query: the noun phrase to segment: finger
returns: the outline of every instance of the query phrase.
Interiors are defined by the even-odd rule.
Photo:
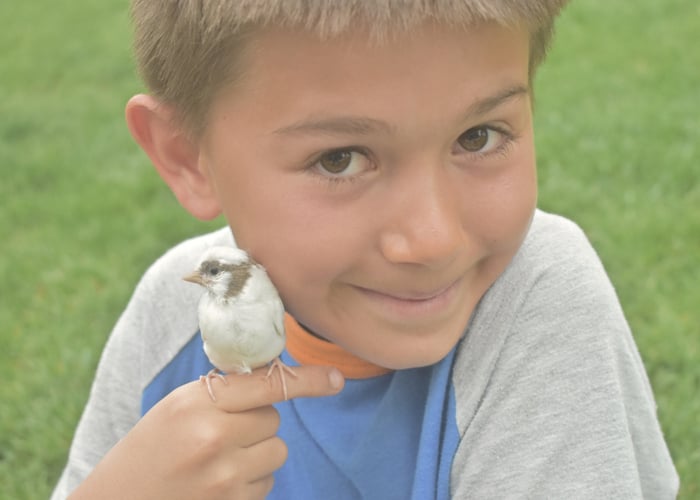
[[[226,375],[227,384],[217,383],[215,389],[217,406],[227,412],[238,412],[269,405],[285,400],[279,373],[274,373],[268,378],[264,377],[268,368],[261,368],[248,375]],[[336,368],[319,366],[300,366],[293,368],[296,376],[285,373],[285,377],[289,399],[300,397],[319,397],[337,394],[344,387],[344,379],[342,375]],[[203,394],[206,394],[206,387],[202,386]]]
[[[251,498],[266,498],[268,494],[272,491],[274,484],[274,477],[270,475],[266,477],[249,484],[251,496]]]
[[[272,487],[273,473],[283,465],[287,457],[287,448],[284,442],[278,437],[273,437],[246,448],[240,448],[230,455],[231,460],[222,462],[217,466],[214,482],[227,489],[231,489],[232,497],[237,498],[264,498],[260,493],[267,494]]]
[[[246,457],[246,463],[248,467],[247,476],[253,482],[264,478],[270,475],[280,468],[286,461],[288,454],[288,450],[284,440],[274,435],[273,437],[259,442],[245,449]]]
[[[229,439],[238,446],[246,448],[274,436],[279,428],[280,422],[280,415],[274,407],[270,406],[266,406],[239,412],[234,415],[225,414],[225,422],[231,422],[231,418],[235,416],[235,429],[231,429]]]

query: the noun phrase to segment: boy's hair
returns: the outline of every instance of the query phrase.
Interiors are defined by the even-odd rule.
[[[132,14],[135,30],[134,48],[139,71],[150,91],[162,101],[173,106],[187,130],[196,137],[204,131],[209,107],[218,90],[225,84],[241,76],[241,59],[246,37],[260,27],[275,25],[304,29],[323,38],[342,34],[359,21],[366,21],[373,39],[378,41],[428,20],[461,27],[480,22],[495,22],[506,26],[525,25],[530,33],[530,80],[544,58],[552,35],[554,19],[568,0],[132,0]]]

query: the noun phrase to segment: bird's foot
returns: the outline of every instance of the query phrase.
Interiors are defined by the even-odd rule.
[[[209,395],[213,402],[216,402],[216,399],[211,382],[212,379],[216,377],[222,380],[224,384],[227,384],[227,380],[223,375],[218,369],[214,368],[208,372],[206,376],[200,376],[200,382],[204,382],[206,384]]]
[[[285,371],[294,377],[297,377],[296,373],[291,368],[281,361],[279,357],[272,361],[265,377],[268,381],[270,377],[275,368],[278,369],[282,386],[285,401],[288,400],[288,393],[286,381],[284,372]]]

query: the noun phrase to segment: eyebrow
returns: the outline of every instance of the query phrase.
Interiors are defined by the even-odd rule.
[[[274,133],[288,135],[319,133],[334,135],[368,135],[379,131],[388,132],[392,131],[394,127],[383,121],[366,117],[354,116],[339,116],[328,118],[310,118],[275,130]]]
[[[469,106],[465,114],[466,118],[477,117],[487,113],[500,106],[511,99],[525,95],[529,95],[529,87],[525,85],[516,85],[514,86],[508,87],[494,95],[479,100]]]
[[[367,135],[379,132],[391,133],[395,127],[384,121],[366,117],[350,115],[346,116],[341,115],[327,118],[321,117],[311,117],[277,129],[272,133],[283,135],[313,134],[344,135]],[[487,113],[516,97],[529,94],[529,88],[525,85],[515,85],[504,89],[493,95],[476,101],[469,106],[463,115],[467,120]]]

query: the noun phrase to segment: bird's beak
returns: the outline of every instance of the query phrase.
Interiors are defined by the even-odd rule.
[[[204,282],[201,276],[198,272],[194,272],[190,274],[183,277],[182,279],[186,281],[204,286]]]

